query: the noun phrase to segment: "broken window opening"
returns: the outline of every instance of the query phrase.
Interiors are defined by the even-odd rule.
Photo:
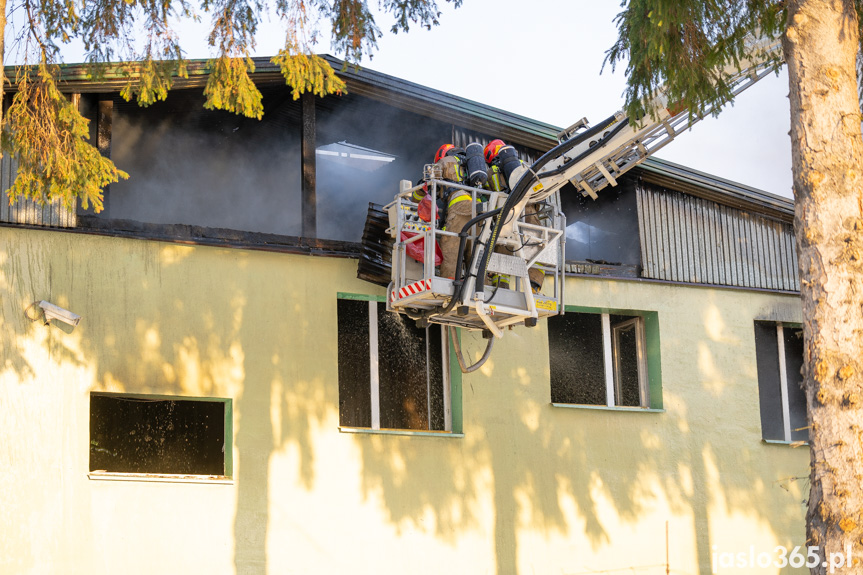
[[[231,473],[225,456],[231,448],[230,439],[225,432],[231,426],[225,422],[230,416],[230,399],[211,399],[165,398],[94,393],[90,396],[90,453],[89,470],[93,472],[171,475],[190,475],[225,476]]]
[[[802,388],[803,340],[803,333],[801,328],[778,322],[755,321],[755,337],[762,438],[769,441],[781,441],[785,442],[808,441],[809,436],[806,409],[807,405],[805,393]]]
[[[338,353],[340,426],[347,427],[425,431],[452,431],[449,374],[444,367],[449,364],[443,330],[437,325],[419,329],[407,317],[387,311],[383,302],[346,299],[338,299]]]
[[[548,319],[552,403],[619,407],[650,408],[650,394],[644,322],[643,317],[602,313],[568,313]]]
[[[317,237],[321,239],[356,242],[361,242],[369,202],[385,205],[393,200],[400,180],[418,181],[422,176],[424,164],[432,163],[435,152],[442,143],[451,141],[453,129],[452,124],[396,108],[382,102],[355,94],[348,94],[337,98],[328,97],[316,100],[317,136],[316,163]]]
[[[642,318],[636,317],[612,324],[615,401],[616,405],[632,407],[649,406],[649,392],[646,363],[644,327]]]

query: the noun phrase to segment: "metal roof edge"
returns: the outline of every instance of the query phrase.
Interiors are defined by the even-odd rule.
[[[441,117],[447,116],[470,125],[466,127],[480,131],[484,130],[510,138],[516,137],[523,144],[545,151],[557,143],[558,127],[500,109],[376,71],[370,68],[351,65],[340,59],[328,54],[320,54],[348,84],[348,92],[380,98],[383,92],[396,93],[415,102],[412,106],[402,102],[401,106],[429,115]],[[60,64],[62,83],[69,88],[89,92],[120,90],[125,85],[129,73],[134,74],[134,62],[114,64],[98,81],[90,75],[88,63]],[[187,60],[188,79],[176,78],[174,88],[195,87],[203,84],[203,80],[209,73],[209,59]],[[273,63],[271,57],[252,57],[256,70],[251,76],[268,80],[282,78],[279,66]],[[16,66],[5,66],[7,78],[14,79]],[[527,135],[520,138],[516,135]]]
[[[547,144],[549,149],[557,143],[557,135],[561,129],[556,126],[535,120],[478,102],[457,96],[419,84],[362,67],[346,66],[343,60],[324,54],[323,57],[349,82],[359,82],[394,91],[428,102],[436,106],[447,108],[468,114],[482,117],[500,124],[535,134],[548,140]]]

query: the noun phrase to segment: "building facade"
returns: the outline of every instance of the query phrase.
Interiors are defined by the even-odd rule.
[[[296,100],[263,61],[255,77],[264,95],[265,119],[260,122],[202,109],[201,76],[193,75],[164,101],[143,110],[122,101],[110,79],[95,84],[65,73],[102,149],[133,177],[106,190],[106,210],[100,214],[23,204],[0,211],[0,414],[6,431],[0,453],[0,491],[6,520],[0,530],[0,573],[585,573],[627,571],[640,573],[783,572],[788,568],[728,568],[724,553],[766,553],[803,544],[808,467],[804,407],[798,390],[800,306],[789,201],[671,164],[652,160],[596,200],[564,196],[567,226],[566,315],[507,332],[481,370],[463,375],[440,331],[421,330],[382,309],[386,288],[357,279],[359,244],[369,202],[387,203],[402,179],[417,180],[439,144],[503,137],[530,160],[554,145],[556,128],[369,71],[344,71],[348,95]],[[46,325],[40,302],[49,301],[82,317],[75,328],[55,320]],[[480,334],[461,333],[461,347],[474,358],[486,347]],[[2,179],[7,188],[15,165],[6,159]]]

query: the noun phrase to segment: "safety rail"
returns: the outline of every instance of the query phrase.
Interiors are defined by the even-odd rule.
[[[384,207],[389,219],[388,233],[394,240],[392,256],[392,281],[388,288],[387,310],[408,314],[422,324],[426,322],[484,330],[499,337],[503,328],[518,324],[535,325],[536,318],[562,313],[565,219],[560,209],[559,197],[543,202],[544,208],[538,216],[545,224],[520,221],[517,226],[521,243],[510,245],[509,254],[493,253],[489,271],[510,276],[511,285],[501,287],[476,281],[476,268],[493,222],[493,217],[478,221],[469,229],[465,243],[468,262],[458,281],[438,276],[435,269],[435,251],[438,241],[444,237],[459,237],[460,230],[447,230],[439,219],[437,202],[430,202],[430,222],[419,219],[418,204],[413,198],[414,192],[421,189],[432,198],[437,198],[442,188],[462,190],[470,195],[472,220],[501,206],[508,195],[439,179],[428,165],[425,174],[433,176],[416,185],[403,180],[394,201]],[[547,293],[533,293],[528,277],[528,268],[540,269],[548,279],[545,283]],[[422,262],[417,262],[407,254],[408,246],[423,240]],[[402,233],[415,234],[406,238]],[[480,246],[471,251],[468,246]]]

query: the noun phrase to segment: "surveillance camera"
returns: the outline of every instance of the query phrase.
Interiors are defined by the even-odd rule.
[[[46,321],[46,325],[52,318],[73,326],[77,326],[81,318],[79,315],[44,300],[38,302],[38,306],[43,309]]]

